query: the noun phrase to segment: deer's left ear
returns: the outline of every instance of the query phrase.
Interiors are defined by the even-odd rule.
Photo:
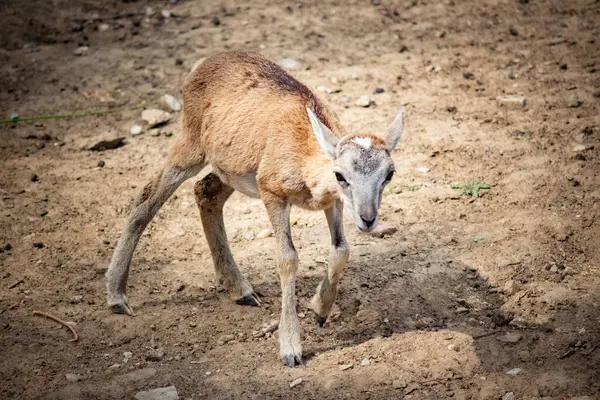
[[[307,112],[309,117],[314,134],[323,152],[333,159],[337,158],[336,157],[336,148],[338,141],[337,137],[331,132],[329,128],[322,123],[313,112],[313,111],[307,108]]]
[[[388,148],[388,151],[391,152],[395,148],[401,137],[404,131],[404,126],[405,110],[402,105],[396,117],[392,123],[383,137]]]

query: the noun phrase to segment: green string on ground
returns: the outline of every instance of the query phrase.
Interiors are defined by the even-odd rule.
[[[131,111],[146,107],[154,103],[148,102],[144,102],[132,107],[110,110],[106,110],[90,111],[81,113],[61,114],[55,114],[38,116],[30,117],[19,117],[11,119],[0,120],[0,124],[14,123],[27,121],[42,120],[62,119],[71,118],[78,118],[90,116],[95,116],[106,115],[118,112],[125,111]]]

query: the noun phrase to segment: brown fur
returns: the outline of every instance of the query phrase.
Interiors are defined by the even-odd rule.
[[[223,219],[223,206],[235,189],[263,200],[277,240],[278,265],[282,290],[282,309],[279,330],[281,357],[286,365],[293,366],[303,363],[299,321],[296,313],[295,278],[299,259],[292,241],[289,219],[290,207],[294,205],[314,210],[325,210],[332,239],[332,246],[328,272],[310,303],[321,325],[329,313],[337,292],[337,286],[349,253],[343,231],[342,216],[343,208],[331,158],[323,153],[306,108],[312,110],[324,128],[332,132],[328,137],[342,139],[353,154],[369,150],[350,142],[335,113],[309,89],[275,64],[256,53],[230,52],[216,55],[196,65],[185,81],[183,89],[182,135],[171,150],[166,167],[139,193],[114,254],[107,275],[108,305],[116,312],[133,314],[126,295],[126,286],[131,258],[143,231],[158,210],[181,183],[198,173],[208,163],[214,170],[195,185],[195,193],[207,241],[211,252],[218,281],[224,284],[234,299],[241,304],[260,305],[260,301],[235,263],[226,236]],[[373,147],[385,149],[385,142],[377,136],[372,136]],[[368,168],[370,160],[378,160],[371,153],[360,168]]]

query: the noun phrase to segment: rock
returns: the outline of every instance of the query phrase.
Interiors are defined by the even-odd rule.
[[[419,389],[420,389],[420,384],[416,382],[414,382],[409,384],[408,384],[404,391],[404,394],[407,395]]]
[[[79,381],[83,379],[84,378],[82,375],[70,373],[66,373],[65,376],[65,377],[69,382],[74,383]]]
[[[508,78],[512,80],[513,80],[517,78],[516,74],[512,71],[510,73],[509,71]]]
[[[576,153],[582,152],[593,148],[593,146],[582,144],[578,144],[574,146],[573,145],[572,151]]]
[[[77,56],[81,56],[85,54],[86,54],[89,49],[89,47],[87,46],[80,46],[72,53]]]
[[[381,223],[377,223],[379,224],[368,234],[375,237],[382,238],[386,236],[390,236],[397,232],[398,228],[389,226]]]
[[[151,352],[145,357],[146,361],[156,362],[160,361],[164,358],[165,354],[164,349],[160,348],[156,350]]]
[[[349,369],[353,368],[353,364],[344,364],[339,366],[340,370],[344,371]]]
[[[447,346],[448,350],[449,350],[458,352],[459,350],[458,346],[455,344],[450,344]]]
[[[456,309],[456,313],[459,314],[467,313],[469,310],[468,308],[464,307],[459,307]]]
[[[278,64],[279,66],[285,69],[292,70],[300,70],[302,69],[302,65],[298,62],[295,60],[291,58],[284,58],[280,60],[279,59]]]
[[[181,103],[173,96],[169,94],[165,94],[164,96],[163,94],[162,100],[169,108],[175,112],[181,111],[182,107]]]
[[[108,369],[109,371],[114,370],[120,368],[121,365],[118,363],[116,363],[108,367]]]
[[[426,167],[419,167],[415,168],[416,171],[422,173],[426,173],[430,171],[430,168]]]
[[[570,267],[565,267],[565,268],[562,272],[561,270],[561,275],[565,276],[572,275],[574,274],[574,270]]]
[[[321,85],[317,87],[317,91],[325,93],[330,94],[334,92],[334,90],[328,87]]]
[[[511,375],[512,376],[516,376],[518,375],[523,371],[519,368],[515,368],[508,371],[507,370],[507,374]]]
[[[508,280],[505,284],[503,288],[503,293],[508,296],[514,295],[514,294],[518,292],[519,288],[518,284],[513,280]]]
[[[143,133],[143,129],[142,126],[138,125],[133,125],[130,130],[130,134],[135,137]]]
[[[103,168],[105,166],[105,162],[103,160],[99,160],[97,164],[97,165],[99,168]]]
[[[568,65],[566,64],[561,64],[560,67],[561,70],[566,70],[568,69]]]
[[[172,115],[165,111],[157,109],[147,109],[142,112],[141,117],[148,123],[150,128],[156,127],[163,124],[167,123],[171,119]]]
[[[297,386],[303,382],[303,379],[301,378],[297,378],[289,384],[290,388],[293,388]]]
[[[502,400],[516,400],[516,398],[513,392],[508,392],[503,395]]]
[[[519,34],[519,33],[516,28],[512,27],[510,27],[509,31],[512,36],[518,36]]]
[[[526,97],[522,96],[507,96],[503,97],[497,98],[497,102],[502,106],[506,106],[507,108],[511,108],[515,109],[522,108],[526,106],[527,101]]]
[[[578,94],[573,93],[571,96],[570,94],[567,105],[570,108],[575,108],[580,107],[583,103],[584,102],[580,101],[578,96],[576,95]]]
[[[512,344],[516,343],[521,340],[522,336],[520,333],[514,332],[508,332],[504,335],[499,337],[497,337],[497,340],[503,343],[508,343]]]
[[[355,105],[362,107],[368,107],[371,105],[372,101],[369,96],[365,95],[361,96],[356,100]]]
[[[179,57],[175,59],[175,65],[181,66],[182,64],[183,66],[184,60],[181,58]]]
[[[39,178],[37,174],[32,174],[30,178],[31,183],[32,182],[35,182],[39,180]]]
[[[549,271],[553,273],[558,273],[558,267],[556,265],[552,265]]]
[[[454,105],[451,105],[447,106],[446,110],[451,113],[456,113],[457,111],[457,107]]]
[[[510,313],[506,313],[502,311],[498,311],[493,314],[491,318],[492,322],[497,326],[500,327],[508,325],[513,318],[513,315]]]
[[[156,137],[160,136],[161,134],[161,133],[160,129],[156,128],[152,129],[151,128],[148,132],[149,136]]]
[[[213,16],[211,19],[211,23],[215,26],[219,26],[221,23],[221,22],[218,16]]]
[[[179,400],[179,396],[175,387],[176,386],[169,386],[167,387],[159,388],[146,391],[142,391],[137,393],[134,397],[137,400]]]
[[[222,345],[229,342],[234,340],[235,338],[235,336],[231,334],[226,334],[228,335],[223,335],[218,339],[217,344]]]
[[[475,79],[474,78],[474,74],[470,72],[464,72],[463,74],[463,78],[469,80]]]
[[[398,389],[402,389],[406,387],[406,384],[401,381],[402,380],[396,379],[398,380],[393,380],[392,384],[393,388],[397,390]]]
[[[256,237],[258,239],[262,239],[270,237],[273,233],[271,229],[267,228],[257,234]]]
[[[78,304],[82,302],[83,298],[83,296],[81,295],[75,295],[70,298],[70,303],[73,304]]]
[[[368,358],[364,358],[360,361],[360,365],[363,366],[367,366],[371,364],[370,359]]]
[[[38,248],[41,249],[45,247],[45,245],[41,242],[35,242],[32,244],[34,248]]]
[[[103,24],[98,25],[98,31],[102,32],[107,31],[110,27],[110,25],[106,23],[101,23]]]
[[[4,244],[3,249],[5,251],[9,251],[14,247],[9,243],[8,242]]]
[[[165,9],[161,10],[161,16],[166,19],[169,19],[171,16],[171,12],[168,10]]]
[[[375,90],[375,94],[380,94],[385,92],[386,91],[382,88],[376,88]]]
[[[104,140],[99,142],[95,144],[91,147],[88,149],[91,151],[102,151],[115,149],[121,147],[125,145],[125,141],[123,137],[120,137],[115,139],[109,140]]]

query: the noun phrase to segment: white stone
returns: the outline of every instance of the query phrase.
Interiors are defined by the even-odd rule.
[[[68,373],[66,373],[65,376],[68,381],[72,383],[78,382],[79,381],[83,379],[83,376],[78,374]]]
[[[143,133],[143,128],[139,125],[135,125],[131,127],[130,132],[133,137],[137,136]]]
[[[496,99],[501,106],[505,106],[509,108],[522,108],[526,106],[527,101],[526,97],[520,96],[508,96],[504,97],[500,97]]]
[[[303,382],[303,380],[302,378],[298,378],[296,379],[289,384],[290,388],[293,388],[297,386]]]
[[[167,387],[159,388],[146,391],[142,391],[137,393],[134,397],[137,400],[179,400],[179,396],[175,387],[176,386],[169,386]]]
[[[98,26],[98,30],[101,32],[107,31],[110,27],[110,25],[106,23],[103,23]]]
[[[89,47],[87,46],[80,46],[72,53],[75,55],[80,56],[86,54],[89,49]]]
[[[257,234],[256,237],[258,239],[262,239],[270,237],[273,233],[271,229],[267,228]]]
[[[151,128],[164,123],[168,122],[171,118],[171,114],[165,111],[157,109],[148,109],[143,111],[141,116],[143,120],[147,121]]]
[[[518,284],[513,280],[510,280],[505,283],[503,290],[503,293],[508,296],[510,296],[518,292],[519,288]]]
[[[369,107],[371,104],[371,100],[369,96],[365,95],[363,95],[358,98],[355,103],[357,106],[364,107]]]
[[[169,94],[165,94],[162,98],[163,102],[172,110],[176,112],[181,111],[182,107],[181,103],[173,96]]]
[[[162,11],[161,9],[161,14],[163,18],[167,19],[171,17],[171,12],[169,10],[163,9]]]
[[[284,58],[280,60],[279,60],[278,64],[283,68],[290,70],[298,70],[302,69],[302,65],[298,62],[295,60],[291,58]]]
[[[363,366],[367,366],[371,364],[369,363],[371,363],[369,358],[364,358],[360,361],[360,365]]]

